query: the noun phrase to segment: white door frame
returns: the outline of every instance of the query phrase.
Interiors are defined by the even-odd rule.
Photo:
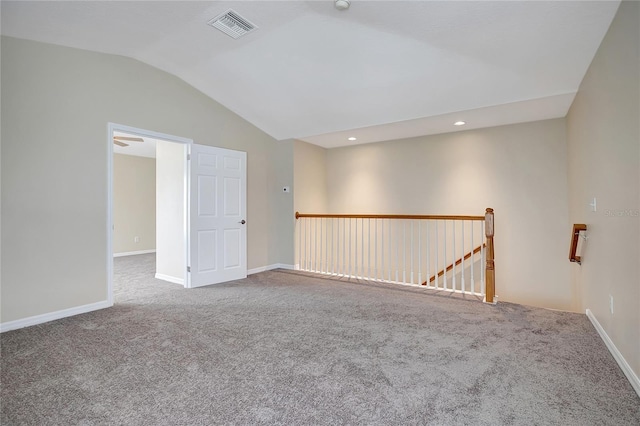
[[[190,145],[194,143],[192,139],[147,130],[109,122],[107,125],[107,222],[106,226],[107,234],[107,301],[109,306],[113,306],[114,302],[113,275],[113,153],[113,137],[115,131],[126,133],[138,136],[164,140],[187,145],[187,153],[190,153]],[[185,247],[189,247],[188,216],[188,199],[189,195],[188,190],[189,170],[187,158],[185,154],[185,173],[183,178],[184,190],[184,219],[183,230]],[[190,276],[185,271],[185,277],[184,284],[186,288]],[[185,265],[188,265],[188,250],[185,250]]]

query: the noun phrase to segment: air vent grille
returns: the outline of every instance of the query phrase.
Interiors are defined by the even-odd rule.
[[[230,9],[228,11],[214,18],[207,23],[211,26],[218,29],[233,38],[236,39],[258,28],[257,26],[241,16],[236,12]]]

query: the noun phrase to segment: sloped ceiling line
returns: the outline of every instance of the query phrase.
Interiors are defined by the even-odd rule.
[[[118,2],[48,2],[2,1],[1,32],[5,35],[135,58],[179,77],[278,140],[298,138],[325,148],[565,116],[583,77],[617,11],[620,1],[488,2],[418,1],[356,1],[348,10],[339,11],[328,1]],[[257,30],[235,40],[207,25],[209,20],[231,8],[259,26]],[[453,120],[467,120],[467,126],[453,127]],[[346,136],[356,136],[358,141],[348,141]]]

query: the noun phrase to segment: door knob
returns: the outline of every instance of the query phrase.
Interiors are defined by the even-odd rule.
[[[242,219],[239,223],[243,225],[247,222],[243,219],[243,221]]]

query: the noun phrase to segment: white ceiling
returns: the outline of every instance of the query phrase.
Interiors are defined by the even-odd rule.
[[[315,1],[195,2],[187,1],[139,2],[83,1],[12,2],[2,0],[1,32],[5,35],[132,57],[178,76],[278,140],[296,138],[327,147],[331,147],[559,117],[564,117],[587,69],[619,6],[619,1],[353,1],[349,11],[335,10],[332,0]],[[207,25],[208,20],[231,8],[260,28],[237,41]],[[451,124],[459,119],[469,123],[457,128]],[[357,136],[356,142],[346,141],[348,136]]]
[[[133,137],[143,139],[143,142],[131,141],[122,141],[128,144],[128,146],[124,147],[114,144],[113,147],[113,151],[115,154],[119,154],[152,158],[156,158],[156,143],[161,140],[135,134],[114,131],[113,135],[116,136]]]

